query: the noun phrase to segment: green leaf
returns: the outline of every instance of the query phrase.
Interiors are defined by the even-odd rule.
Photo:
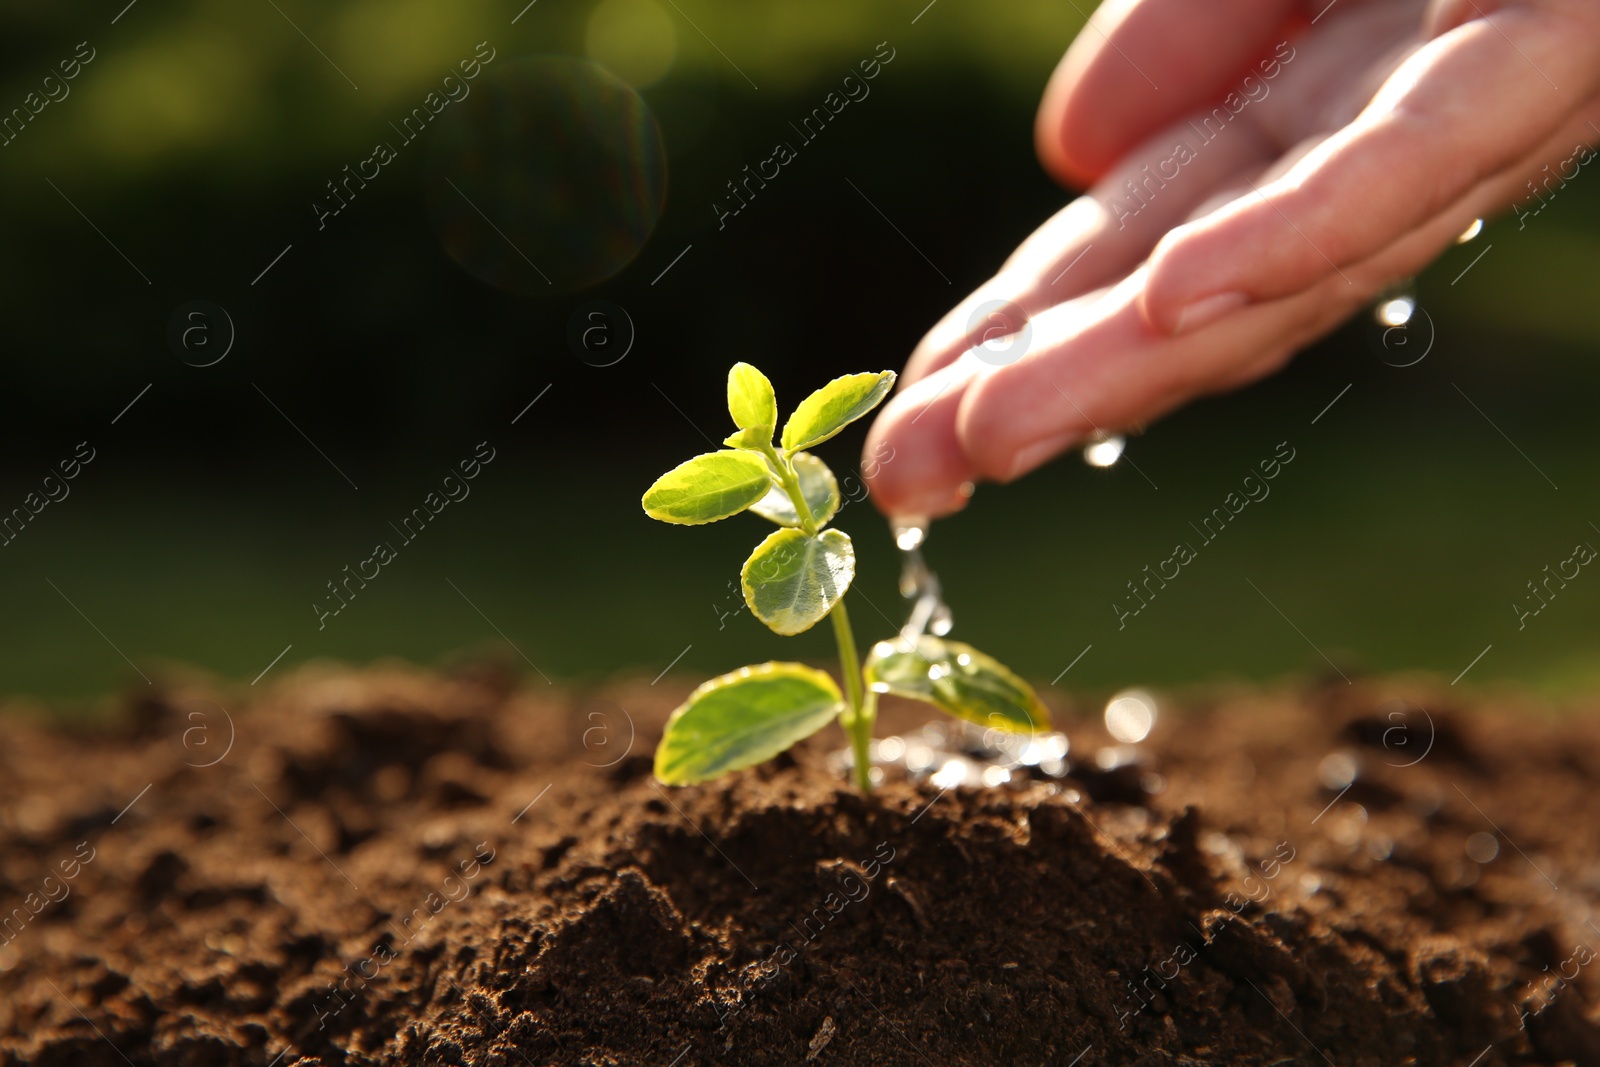
[[[897,377],[892,370],[878,373],[864,373],[843,376],[832,381],[803,400],[784,425],[781,442],[784,449],[791,453],[820,444],[840,432],[845,426],[867,414],[886,398]]]
[[[771,445],[772,427],[760,428],[742,429],[724,439],[723,443],[733,448],[762,452]]]
[[[653,518],[670,523],[697,525],[720,520],[745,510],[765,496],[773,481],[765,460],[749,452],[726,450],[698,456],[680,465],[659,478],[645,494],[642,501],[645,512]]]
[[[768,760],[831,722],[844,707],[843,698],[830,675],[797,663],[769,663],[729,673],[699,686],[670,717],[655,756],[654,773],[663,784],[678,785],[703,781]]]
[[[741,582],[745,598],[753,614],[779,635],[793,635],[807,630],[825,617],[848,589],[856,566],[851,539],[839,530],[827,530],[813,538],[793,528],[774,532],[755,549],[742,568]]]
[[[993,658],[965,644],[925,634],[914,643],[901,640],[879,642],[869,653],[863,672],[872,691],[928,702],[951,714],[983,726],[1027,734],[1049,727],[1049,713],[1031,686]]]
[[[809,453],[800,452],[791,457],[802,494],[818,527],[824,526],[839,511],[840,497],[835,477],[825,463]],[[781,526],[796,527],[800,525],[796,510],[787,492],[780,486],[774,486],[765,497],[749,510]]]
[[[730,369],[727,385],[728,407],[735,424],[742,429],[760,431],[769,443],[777,421],[777,408],[774,390],[769,380],[756,368],[740,361]]]

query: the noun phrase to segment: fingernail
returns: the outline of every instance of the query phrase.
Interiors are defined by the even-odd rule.
[[[1176,336],[1197,330],[1246,305],[1249,299],[1243,292],[1227,291],[1199,299],[1185,306],[1180,312],[1173,333]]]
[[[1002,480],[1009,482],[1029,472],[1065,450],[1078,439],[1079,434],[1067,433],[1050,437],[1019,449]]]

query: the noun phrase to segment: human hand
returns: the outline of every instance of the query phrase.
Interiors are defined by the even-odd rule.
[[[917,347],[866,443],[870,474],[878,507],[891,516],[937,516],[962,508],[977,479],[1010,481],[1094,433],[1139,426],[1200,395],[1232,389],[1271,372],[1392,284],[1419,271],[1479,217],[1503,211],[1582,147],[1600,143],[1600,4],[1585,0],[1147,0],[1109,0],[1070,48],[1046,89],[1035,129],[1038,152],[1052,175],[1092,187],[1027,238],[996,275],[944,317]]]

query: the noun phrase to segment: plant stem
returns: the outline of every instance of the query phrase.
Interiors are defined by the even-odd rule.
[[[848,703],[847,711],[841,718],[841,724],[850,738],[858,787],[864,794],[872,791],[869,747],[876,715],[876,694],[864,690],[859,656],[845,603],[841,596],[830,611],[837,642]],[[782,487],[793,503],[801,528],[806,535],[814,537],[818,534],[817,523],[802,492],[791,462],[777,453],[769,444],[765,452],[781,483]]]
[[[849,708],[848,714],[842,717],[842,725],[850,738],[854,759],[857,786],[865,793],[871,793],[869,746],[875,719],[875,695],[864,691],[857,647],[844,601],[840,599],[830,612],[839,649],[841,672],[844,677]]]
[[[816,536],[818,531],[815,519],[804,496],[791,463],[780,456],[768,446],[768,457],[777,469],[782,486],[795,508],[802,530],[809,536]]]

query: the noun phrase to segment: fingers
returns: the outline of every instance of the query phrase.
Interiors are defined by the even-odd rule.
[[[1246,122],[1199,153],[1186,150],[1195,137],[1186,124],[1178,124],[1150,138],[1084,196],[1076,199],[1027,238],[1006,262],[999,273],[956,306],[923,339],[908,362],[901,379],[904,387],[951,363],[975,345],[1014,333],[1033,315],[1121,277],[1145,258],[1156,241],[1215,191],[1217,186],[1242,170],[1262,167],[1273,152],[1272,144]]]
[[[893,457],[862,464],[870,494],[877,507],[888,517],[921,516],[932,519],[960,509],[970,494],[962,489],[979,475],[956,435],[955,425],[963,391],[982,365],[970,355],[927,376],[896,394],[875,420],[864,447],[864,456]]]
[[[1297,351],[1337,325],[1393,281],[1418,273],[1452,242],[1488,204],[1505,202],[1545,160],[1570,158],[1589,123],[1600,118],[1600,106],[1591,105],[1526,158],[1486,180],[1435,217],[1406,232],[1374,256],[1346,268],[1348,280],[1333,274],[1291,297],[1253,305],[1209,327],[1175,338],[1153,332],[1138,312],[1139,272],[1095,301],[1092,309],[1083,302],[1037,317],[1034,350],[1016,364],[973,378],[963,390],[954,434],[968,460],[966,476],[1010,480],[1048,461],[1097,429],[1113,430],[1148,422],[1197,396],[1234,389],[1277,370]]]
[[[1338,324],[1393,281],[1418,273],[1461,234],[1473,218],[1523,191],[1528,175],[1545,176],[1544,164],[1559,160],[1571,166],[1594,155],[1586,146],[1600,140],[1600,103],[1590,102],[1529,155],[1485,180],[1435,217],[1402,234],[1379,253],[1345,269],[1349,280],[1333,274],[1294,296],[1252,306],[1205,329],[1173,339],[1150,330],[1137,311],[1138,273],[1098,298],[1091,297],[1035,318],[1033,351],[1015,364],[976,376],[963,388],[953,434],[967,459],[964,477],[1009,480],[1037,467],[1099,429],[1113,430],[1148,422],[1197,396],[1234,389],[1279,369],[1297,351]]]
[[[1508,9],[1460,26],[1423,47],[1402,63],[1359,118],[1315,148],[1282,176],[1199,221],[1171,232],[1156,249],[1142,303],[1143,316],[1155,330],[1170,334],[1197,328],[1226,310],[1296,294],[1331,276],[1344,278],[1345,268],[1377,254],[1397,237],[1436,216],[1486,178],[1525,156],[1560,127],[1595,82],[1600,29],[1590,28],[1580,45],[1571,38],[1579,29],[1565,19],[1526,9]]]
[[[1098,429],[1115,430],[1148,422],[1198,396],[1236,388],[1275,371],[1299,349],[1338,324],[1394,279],[1415,274],[1461,233],[1483,202],[1506,198],[1537,165],[1525,160],[1485,184],[1425,225],[1407,233],[1375,257],[1349,268],[1353,289],[1335,275],[1290,298],[1254,305],[1209,327],[1175,338],[1151,330],[1136,306],[1145,271],[1140,269],[1113,288],[1086,295],[1036,316],[1031,351],[1011,366],[994,367],[968,354],[895,397],[870,432],[867,455],[893,455],[869,481],[874,500],[886,514],[939,516],[961,508],[970,494],[963,487],[981,479],[1010,480],[1040,466]],[[1547,154],[1561,140],[1547,141]],[[1575,135],[1577,123],[1562,134]]]
[[[973,469],[982,477],[1005,481],[1028,472],[1098,429],[1112,431],[1153,419],[1188,399],[1207,391],[1258,355],[1275,348],[1278,337],[1298,331],[1311,309],[1298,300],[1259,305],[1188,337],[1174,338],[1154,333],[1140,315],[1136,300],[1145,280],[1142,268],[1089,307],[1069,306],[1049,311],[1035,320],[1035,349],[1016,363],[974,378],[963,391],[954,431]]]
[[[1286,25],[1300,5],[1294,0],[1106,0],[1072,44],[1048,83],[1035,124],[1036,148],[1047,170],[1064,183],[1081,186],[1101,177],[1123,155],[1154,132],[1224,95],[1253,64],[1287,36]]]
[[[1320,316],[1328,325],[1349,312],[1349,306],[1327,307],[1320,293],[1258,306],[1210,329],[1177,339],[1153,333],[1141,318],[1135,301],[1145,273],[1140,269],[1114,287],[1050,309],[1036,319],[1033,349],[1015,364],[994,368],[968,353],[894,397],[868,435],[867,454],[895,457],[877,467],[869,483],[875,504],[888,515],[940,516],[963,507],[975,480],[1010,480],[1041,464],[1098,428],[1117,429],[1156,417],[1256,362],[1256,375],[1269,369],[1261,359],[1288,357],[1280,338],[1300,335]]]

